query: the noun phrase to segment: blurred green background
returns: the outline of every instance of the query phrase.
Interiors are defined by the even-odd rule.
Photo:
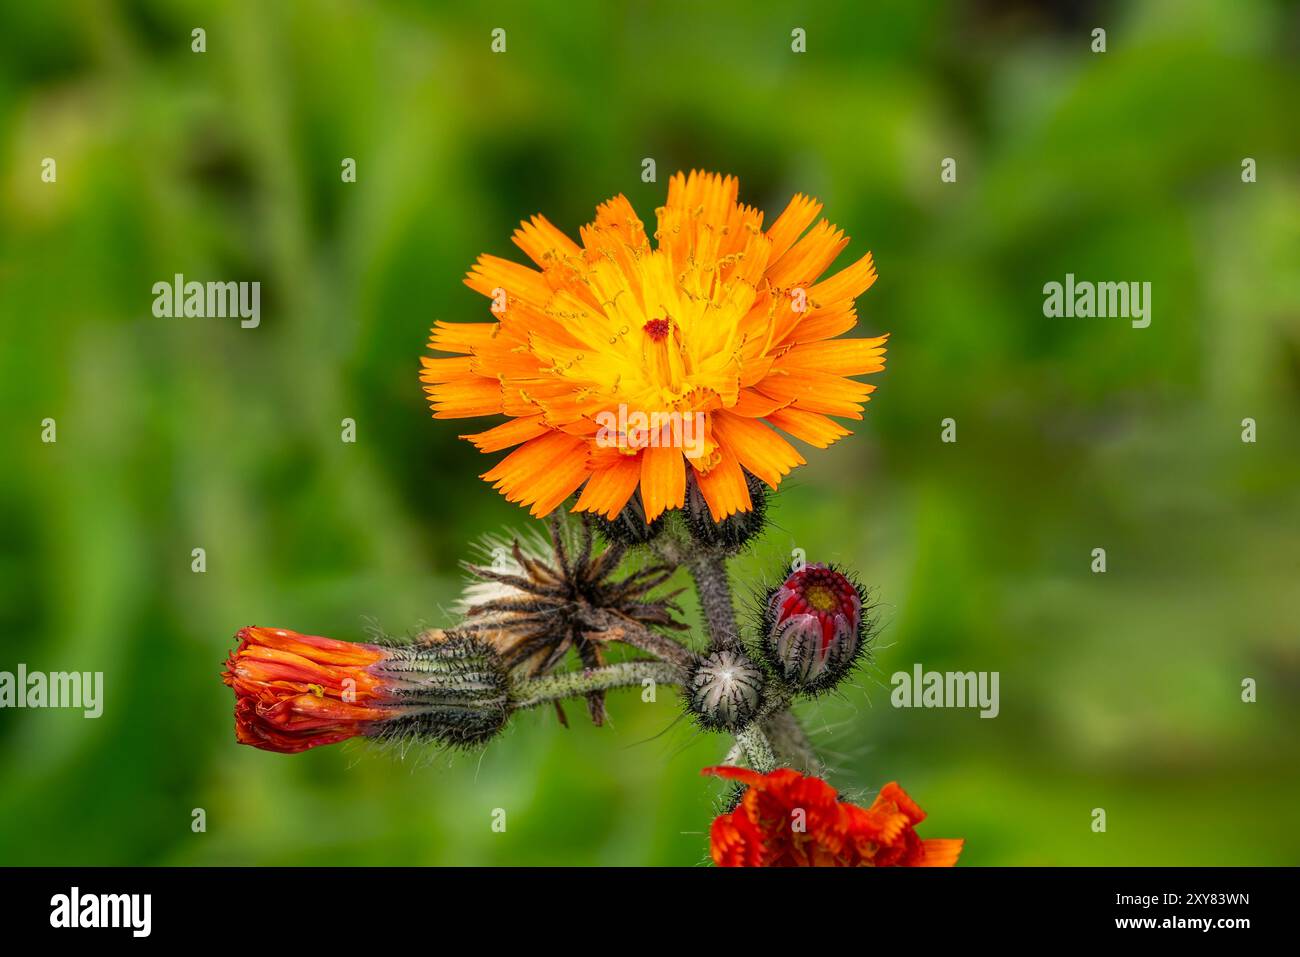
[[[253,622],[344,638],[446,622],[469,539],[529,520],[476,478],[485,461],[427,412],[416,369],[433,320],[486,320],[488,302],[460,284],[479,252],[522,258],[508,240],[519,219],[540,211],[573,236],[601,200],[624,191],[648,222],[679,167],[736,173],[743,199],[775,215],[794,191],[812,192],[854,240],[843,262],[872,249],[881,278],[859,303],[865,332],[892,331],[888,370],[858,432],[795,473],[775,503],[773,529],[735,571],[743,591],[776,572],[793,548],[856,567],[882,604],[876,659],[843,694],[802,710],[846,791],[865,794],[896,778],[930,814],[921,835],[967,837],[966,864],[1294,864],[1300,861],[1300,415],[1300,91],[1296,5],[1278,2],[990,3],[546,3],[180,2],[7,2],[0,13],[0,413],[5,466],[0,473],[0,669],[105,671],[105,713],[96,721],[63,711],[0,711],[0,864],[700,864],[720,787],[697,773],[722,758],[727,742],[675,722],[675,703],[615,692],[605,729],[529,712],[482,755],[396,760],[354,744],[288,757],[237,746],[221,665],[237,628]],[[933,669],[1000,671],[1001,716],[890,708],[888,676],[917,662]],[[262,281],[262,323],[153,317],[151,285],[178,272],[192,278]],[[1069,272],[1082,279],[1151,281],[1154,321],[1043,318],[1042,285]],[[1108,549],[1108,573],[1089,572],[1092,548]],[[1090,53],[1092,27],[1107,28],[1108,53]],[[958,182],[940,183],[940,160],[957,158]],[[357,159],[358,183],[340,182],[341,158]],[[1242,678],[1258,680],[1258,703],[1240,702]],[[1258,183],[1241,183],[1242,157],[1258,161]],[[57,445],[39,441],[43,418],[57,419]],[[958,443],[938,441],[946,416],[958,420]],[[57,158],[57,184],[40,182],[44,156]],[[356,445],[339,441],[343,417],[357,420]],[[1258,443],[1239,440],[1245,416],[1258,420]],[[807,30],[807,54],[790,52],[792,28]],[[207,29],[207,53],[190,52],[192,28]],[[507,29],[507,53],[489,52],[494,27]],[[642,158],[656,159],[659,183],[641,182]],[[1108,811],[1108,833],[1091,832],[1092,808]],[[191,832],[191,809],[206,809],[207,832]],[[208,572],[191,572],[191,549],[202,546]],[[508,811],[506,834],[489,828],[496,807]]]

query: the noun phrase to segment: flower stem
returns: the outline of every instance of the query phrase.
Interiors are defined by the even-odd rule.
[[[772,713],[762,721],[762,727],[769,739],[780,764],[816,776],[824,776],[825,769],[804,729],[792,711],[788,707]]]
[[[688,558],[687,564],[695,583],[698,597],[713,648],[737,647],[739,643],[739,633],[724,557],[718,552],[702,549],[697,551]]]
[[[742,750],[750,768],[764,775],[777,767],[777,760],[771,744],[758,722],[755,722],[736,734],[736,741]]]
[[[515,688],[515,705],[519,708],[529,708],[550,702],[620,687],[642,686],[647,680],[656,684],[674,685],[681,681],[680,669],[665,662],[638,660],[618,663],[600,668],[553,674],[521,681]]]
[[[667,635],[624,617],[602,609],[590,609],[585,615],[585,623],[594,628],[587,636],[595,640],[608,641],[618,641],[659,658],[680,670],[691,664],[695,656],[689,648]]]

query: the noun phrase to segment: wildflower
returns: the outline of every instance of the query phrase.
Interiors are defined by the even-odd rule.
[[[457,631],[477,636],[495,648],[507,667],[529,678],[548,673],[562,664],[569,651],[575,651],[585,669],[604,665],[603,635],[619,623],[684,631],[688,626],[676,620],[675,592],[657,597],[651,594],[673,574],[672,567],[650,563],[623,574],[618,573],[628,548],[617,541],[601,549],[596,543],[591,521],[583,521],[576,530],[558,520],[549,523],[547,537],[508,543],[490,540],[485,548],[493,557],[490,565],[466,564],[472,579],[455,610],[464,618]],[[590,716],[596,725],[604,723],[604,692],[587,695]],[[568,723],[558,702],[555,707],[562,723]]]
[[[823,780],[783,767],[764,775],[748,769],[724,766],[705,769],[703,773],[734,780],[748,786],[737,808],[716,818],[711,828],[711,855],[718,866],[953,866],[965,842],[960,839],[920,839],[914,828],[927,816],[896,782],[887,783],[868,809],[838,800],[835,790]]]
[[[824,564],[808,564],[792,573],[781,585],[770,593],[764,608],[764,655],[772,667],[787,681],[807,692],[822,691],[834,686],[849,671],[868,640],[870,623],[864,615],[864,597],[858,586],[844,574]]]
[[[248,627],[238,632],[239,645],[229,654],[222,680],[235,691],[236,740],[266,750],[291,754],[358,736],[392,740],[433,740],[444,744],[469,745],[484,741],[502,728],[508,716],[508,679],[493,650],[472,638],[456,637],[436,645],[379,645],[347,642],[280,629]]]
[[[855,299],[874,283],[876,272],[870,253],[836,274],[820,278],[849,243],[841,231],[819,216],[821,203],[799,194],[766,230],[761,211],[739,203],[736,178],[693,171],[673,176],[652,237],[622,194],[599,206],[594,221],[580,230],[580,246],[540,215],[522,224],[512,238],[539,269],[489,255],[480,256],[465,282],[492,300],[492,322],[435,324],[429,346],[451,358],[424,358],[421,376],[436,419],[505,415],[507,419],[488,430],[463,436],[485,453],[514,450],[482,476],[510,499],[544,516],[581,488],[574,510],[616,518],[639,487],[646,523],[685,503],[689,473],[715,521],[754,508],[746,471],[774,489],[804,458],[779,431],[821,449],[850,433],[835,418],[859,419],[874,387],[850,377],[883,371],[886,337],[839,339],[856,325]],[[602,441],[600,421],[700,421],[691,443]]]

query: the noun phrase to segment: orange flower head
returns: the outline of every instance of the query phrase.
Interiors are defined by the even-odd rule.
[[[236,741],[280,753],[295,753],[362,735],[389,739],[416,738],[451,744],[472,744],[491,736],[504,724],[507,714],[507,678],[494,651],[472,638],[455,637],[435,645],[385,646],[347,642],[275,628],[246,627],[237,634],[238,646],[230,653],[222,679],[235,692]]]
[[[834,789],[824,781],[784,767],[765,774],[747,769],[726,766],[705,769],[703,773],[739,781],[748,787],[737,808],[716,818],[711,828],[711,855],[717,866],[954,866],[965,842],[959,839],[920,839],[914,829],[926,816],[896,782],[887,783],[868,809],[839,800]]]
[[[886,338],[837,339],[856,325],[855,299],[876,280],[871,253],[826,279],[823,275],[849,243],[841,231],[819,216],[821,203],[799,194],[765,230],[761,211],[739,203],[735,177],[695,172],[672,176],[652,240],[625,196],[603,203],[576,243],[540,215],[522,223],[513,238],[537,269],[490,255],[480,256],[465,283],[491,299],[492,322],[435,324],[429,345],[450,358],[424,358],[421,376],[436,419],[504,415],[507,421],[466,437],[485,453],[514,450],[482,476],[511,500],[543,516],[580,489],[574,510],[615,518],[639,489],[642,521],[652,522],[667,509],[683,508],[690,476],[716,522],[752,508],[749,475],[775,489],[786,474],[806,461],[780,432],[822,449],[849,433],[835,418],[859,419],[874,387],[850,377],[883,371]]]

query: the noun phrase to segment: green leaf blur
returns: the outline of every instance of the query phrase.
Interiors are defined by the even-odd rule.
[[[611,695],[609,727],[592,729],[578,703],[566,732],[549,712],[526,713],[482,755],[411,754],[404,763],[355,744],[286,757],[237,746],[221,665],[238,627],[258,623],[349,639],[446,622],[471,538],[530,521],[477,478],[489,463],[456,435],[487,426],[430,419],[416,372],[433,321],[485,321],[488,302],[460,283],[479,252],[521,258],[508,239],[518,220],[539,211],[574,236],[599,201],[623,191],[648,222],[678,168],[738,174],[742,199],[776,215],[793,192],[813,193],[853,239],[843,261],[872,249],[881,278],[858,304],[865,332],[892,332],[888,368],[855,436],[809,459],[774,499],[772,529],[735,567],[743,592],[776,575],[793,550],[854,567],[881,603],[876,659],[842,693],[801,710],[852,797],[897,779],[929,814],[921,836],[967,838],[963,864],[1294,864],[1300,857],[1300,454],[1300,184],[1296,5],[1262,0],[1114,3],[646,3],[80,2],[6,3],[0,13],[0,417],[0,668],[104,671],[105,712],[0,711],[0,864],[702,864],[722,785],[698,776],[727,746],[680,721],[670,691],[648,706],[632,691]],[[919,661],[928,669],[1000,671],[1001,715],[891,708],[889,676]],[[174,276],[262,282],[262,323],[153,317],[151,285]],[[1153,323],[1043,317],[1042,285],[1070,272],[1083,279],[1152,282]],[[1092,27],[1107,28],[1108,53],[1089,52]],[[1107,549],[1107,574],[1089,572],[1094,547]],[[792,28],[807,30],[808,53],[790,52]],[[342,158],[356,158],[358,182],[340,182]],[[940,443],[940,420],[952,416],[959,441]],[[1242,158],[1258,161],[1258,183],[1241,182]],[[207,53],[190,52],[192,28],[206,29]],[[39,178],[45,156],[57,158],[57,184]],[[39,441],[44,418],[57,420],[58,443]],[[658,183],[641,182],[642,158],[656,159]],[[958,161],[957,183],[939,181],[946,156]],[[1258,702],[1241,703],[1244,677],[1258,681]],[[192,548],[207,550],[207,573],[191,572]],[[1244,417],[1259,423],[1255,445],[1239,438]],[[357,421],[357,443],[339,441],[345,417]],[[495,27],[507,30],[507,53],[490,52]],[[1107,833],[1090,830],[1095,807],[1107,809]],[[191,831],[192,809],[206,809],[207,831]]]

